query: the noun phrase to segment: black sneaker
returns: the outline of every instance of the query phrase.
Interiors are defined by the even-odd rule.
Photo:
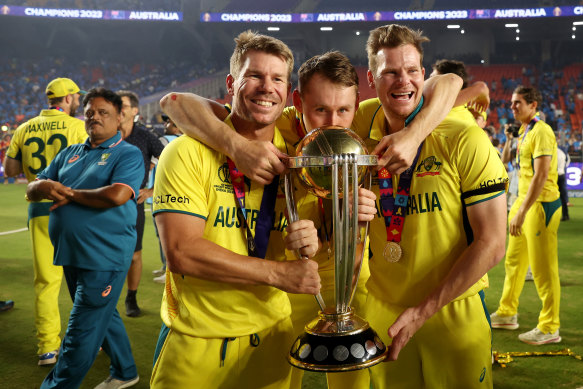
[[[140,308],[137,304],[135,293],[132,297],[128,294],[126,297],[125,302],[126,312],[126,316],[131,317],[136,317],[140,316],[141,312]]]
[[[8,300],[4,301],[0,301],[0,311],[6,311],[12,309],[14,305],[14,302],[11,300]]]

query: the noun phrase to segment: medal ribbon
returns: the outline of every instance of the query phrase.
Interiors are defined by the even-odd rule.
[[[246,229],[248,255],[259,258],[265,258],[268,243],[275,216],[274,212],[277,193],[279,186],[279,176],[275,176],[272,182],[264,187],[263,194],[258,217],[255,228],[255,238],[248,223],[248,213],[245,207],[245,193],[244,189],[245,185],[244,175],[237,169],[233,161],[229,158],[227,158],[231,180],[233,187],[238,207],[243,217]]]
[[[404,223],[414,168],[417,164],[424,142],[422,142],[418,149],[412,165],[404,172],[400,176],[397,188],[397,193],[395,197],[394,194],[392,176],[383,166],[378,172],[380,199],[381,209],[386,228],[387,240],[398,243],[400,242]],[[424,101],[422,97],[417,107],[405,121],[405,126],[409,124],[420,110]]]
[[[526,127],[522,137],[518,143],[517,145],[516,156],[518,166],[520,166],[520,155],[519,151],[522,144],[523,143],[526,136],[530,129],[532,129],[536,123],[540,120],[540,115],[537,111],[537,113],[529,123]]]

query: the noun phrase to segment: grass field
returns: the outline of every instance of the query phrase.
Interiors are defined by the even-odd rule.
[[[0,300],[11,299],[15,301],[15,309],[0,314],[0,388],[38,388],[50,369],[37,367],[36,344],[33,311],[32,267],[30,241],[27,231],[0,235]],[[522,330],[531,330],[536,324],[540,303],[532,282],[527,282],[522,295],[519,320],[521,327],[518,331],[494,330],[494,350],[501,352],[516,351],[554,351],[568,348],[579,355],[583,354],[583,248],[581,244],[583,228],[583,198],[572,199],[571,220],[560,225],[559,236],[560,273],[562,289],[561,314],[563,343],[539,347],[527,345],[518,341],[517,336]],[[122,314],[131,342],[141,380],[135,388],[148,388],[154,349],[160,325],[159,308],[163,286],[152,282],[151,271],[160,268],[158,245],[150,218],[148,213],[144,241],[144,264],[142,281],[137,298],[144,314],[138,318],[127,318]],[[534,388],[574,388],[583,387],[583,362],[570,357],[560,356],[553,357],[542,356],[538,357],[517,358],[505,368],[494,366],[495,388],[505,389]],[[26,228],[27,205],[23,198],[25,185],[0,185],[0,233]],[[489,273],[491,286],[486,292],[488,310],[495,310],[501,293],[504,274],[503,261]],[[101,352],[83,384],[82,388],[92,388],[108,376],[109,358]],[[66,327],[69,312],[72,305],[63,280],[60,298],[63,332]],[[304,388],[326,388],[323,374],[307,373],[304,380]],[[122,291],[122,301],[118,306],[120,313],[124,312]]]

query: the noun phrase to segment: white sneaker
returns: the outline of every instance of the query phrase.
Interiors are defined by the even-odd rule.
[[[166,276],[166,274],[162,274],[161,276],[153,278],[153,281],[156,283],[165,284]]]
[[[525,333],[519,335],[518,338],[523,342],[533,345],[538,345],[554,343],[558,343],[562,340],[559,334],[559,330],[555,331],[554,333],[550,333],[546,334],[541,331],[535,327],[534,329]]]
[[[95,387],[94,389],[118,389],[127,388],[137,384],[139,380],[139,375],[134,378],[126,381],[122,381],[109,376],[107,379]]]
[[[152,270],[152,274],[157,277],[162,275],[165,274],[166,270],[164,267],[153,271]]]
[[[517,321],[517,314],[510,316],[501,316],[496,313],[490,315],[491,324],[492,328],[512,330],[519,328],[519,325]]]

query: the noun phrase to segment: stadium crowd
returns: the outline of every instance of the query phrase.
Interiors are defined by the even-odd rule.
[[[0,104],[1,117],[0,122],[10,128],[14,129],[26,119],[36,115],[40,109],[46,105],[42,90],[51,79],[64,75],[76,80],[86,88],[106,85],[114,90],[127,89],[134,91],[139,95],[145,97],[195,79],[207,76],[216,72],[216,65],[209,61],[203,64],[195,64],[186,62],[159,64],[135,64],[104,62],[97,64],[82,63],[76,64],[56,58],[49,58],[41,64],[36,61],[11,58],[0,59],[0,92],[5,97]]]

